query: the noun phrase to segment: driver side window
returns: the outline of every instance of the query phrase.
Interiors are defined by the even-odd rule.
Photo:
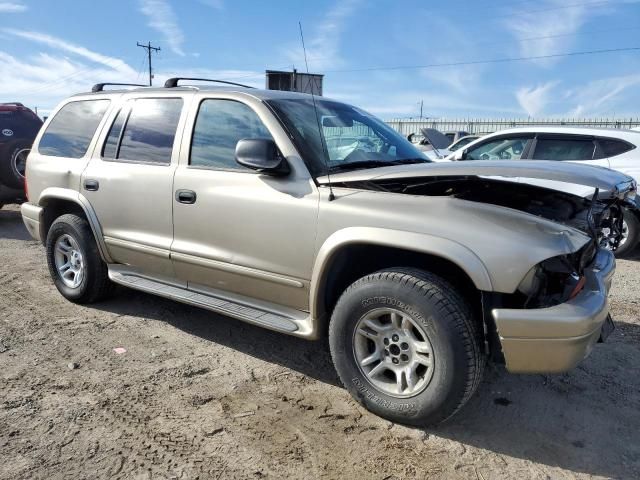
[[[467,160],[520,160],[531,138],[523,137],[510,137],[508,138],[501,138],[484,143],[468,151],[465,158]]]
[[[226,170],[251,171],[235,162],[235,148],[240,139],[266,138],[271,139],[271,135],[256,113],[248,106],[235,100],[219,99],[205,99],[200,105],[193,133],[189,164],[195,167]]]

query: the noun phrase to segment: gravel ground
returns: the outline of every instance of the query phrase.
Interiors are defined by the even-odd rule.
[[[617,329],[606,344],[597,346],[587,360],[570,374],[517,376],[507,374],[502,367],[490,366],[479,390],[467,406],[444,426],[422,430],[395,425],[365,411],[341,388],[323,343],[299,340],[156,297],[122,289],[113,300],[84,308],[65,301],[50,283],[42,246],[29,239],[15,207],[4,207],[0,216],[0,479],[197,478],[368,478],[377,479],[432,478],[489,480],[503,478],[640,478],[640,277],[638,260],[620,261],[611,299]]]

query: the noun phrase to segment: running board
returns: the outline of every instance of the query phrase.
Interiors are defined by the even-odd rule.
[[[109,276],[112,281],[127,287],[168,298],[180,302],[207,309],[225,315],[272,330],[292,335],[315,339],[313,324],[305,312],[301,312],[299,317],[295,317],[278,313],[246,304],[228,296],[207,294],[162,282],[135,274],[109,268]]]

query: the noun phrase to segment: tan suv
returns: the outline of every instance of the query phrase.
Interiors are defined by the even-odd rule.
[[[370,410],[395,422],[425,425],[449,418],[469,399],[480,381],[486,360],[505,361],[509,372],[561,372],[576,366],[612,328],[606,301],[615,263],[612,253],[598,246],[603,229],[619,231],[621,205],[634,197],[635,183],[625,175],[606,169],[555,162],[466,162],[432,164],[406,140],[374,116],[346,104],[308,95],[237,87],[180,87],[174,78],[165,87],[103,92],[103,85],[62,102],[41,130],[26,164],[29,201],[22,206],[23,219],[32,236],[45,242],[52,280],[65,298],[81,304],[105,299],[115,283],[219,312],[269,329],[309,339],[327,336],[337,372],[350,393]],[[593,186],[595,195],[588,199],[517,182],[518,177],[543,178]]]

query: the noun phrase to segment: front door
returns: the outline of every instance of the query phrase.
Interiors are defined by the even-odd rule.
[[[115,116],[98,149],[82,176],[81,185],[82,192],[90,202],[97,215],[102,227],[106,244],[113,261],[135,267],[144,273],[173,277],[173,270],[170,258],[170,247],[173,237],[172,206],[172,183],[178,155],[175,139],[183,108],[184,98],[134,98],[125,103]]]
[[[318,192],[303,164],[286,136],[266,107],[256,100],[245,103],[229,98],[202,98],[196,115],[188,124],[181,162],[176,171],[174,186],[174,241],[171,247],[173,264],[178,278],[187,281],[192,289],[202,287],[251,297],[302,310],[307,309],[315,240],[318,205]],[[239,139],[273,138],[293,169],[285,178],[264,175],[239,165],[235,160],[235,148]]]

